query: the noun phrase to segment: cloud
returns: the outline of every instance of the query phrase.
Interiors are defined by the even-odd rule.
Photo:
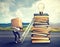
[[[7,23],[11,22],[12,17],[13,18],[18,17],[22,18],[23,22],[30,22],[32,19],[34,15],[34,13],[39,13],[38,6],[39,3],[41,2],[45,4],[45,8],[44,13],[48,13],[50,16],[49,15],[50,23],[60,23],[59,19],[60,21],[60,7],[59,3],[60,5],[60,0],[0,0],[0,19],[3,19],[1,20],[0,21],[0,23]],[[52,3],[53,3],[53,4],[52,5]],[[7,21],[7,19],[8,19],[8,20]]]
[[[16,15],[14,13],[16,12],[11,12],[9,8],[10,4],[11,6],[11,1],[6,2],[8,1],[4,2],[6,1],[2,2],[4,1],[0,2],[0,20],[1,18],[0,23],[9,23],[11,21],[11,17],[12,18]]]
[[[59,10],[60,6],[59,3],[60,5],[60,0],[43,0],[41,1],[45,4],[46,8],[45,6],[45,12],[49,13],[50,17],[49,15],[50,20],[49,18],[51,24],[52,23],[60,23],[59,18],[60,18],[59,14],[60,16],[60,14],[57,13],[60,13],[60,8]]]
[[[59,18],[60,20],[60,7],[59,3],[60,5],[60,0],[43,0],[39,1],[38,0],[35,4],[34,2],[32,9],[36,10],[35,11],[35,13],[39,12],[38,7],[39,2],[40,3],[44,3],[45,5],[44,13],[48,13],[49,15],[49,22],[52,23],[60,23]]]
[[[28,15],[31,15],[31,11],[29,10],[29,7],[31,7],[33,3],[39,0],[0,0],[0,15],[1,16],[0,19],[3,19],[3,20],[0,20],[0,23],[8,23],[11,22],[11,19],[16,17],[21,17],[23,19],[23,22],[26,22],[27,21],[27,22],[30,21],[29,18],[26,17]],[[29,13],[23,12],[27,10],[27,12],[30,11]],[[31,16],[29,16],[31,18]],[[25,9],[27,9],[25,10]],[[27,8],[28,7],[28,8]],[[7,20],[8,19],[8,20]]]
[[[33,3],[37,2],[35,1],[40,1],[38,0],[15,0],[16,3],[17,1],[17,5],[20,4],[24,7],[31,7]]]
[[[5,3],[6,1],[7,4],[19,6],[24,7],[31,7],[33,3],[37,2],[38,1],[40,0],[0,0],[0,2],[4,2]]]

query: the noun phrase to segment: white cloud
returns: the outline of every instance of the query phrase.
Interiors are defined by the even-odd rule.
[[[33,10],[32,12],[31,8],[21,8],[17,9],[16,13],[17,17],[23,18],[22,19],[22,21],[25,22],[30,22],[32,20],[33,16]]]
[[[59,18],[58,14],[60,11],[59,7],[60,9],[60,5],[58,4],[60,4],[59,0],[45,0],[47,1],[44,0],[42,1],[45,3],[46,9],[45,7],[45,12],[49,13],[50,17],[49,15],[50,21],[50,22],[55,23],[60,23],[60,21],[58,20],[60,17]]]
[[[14,17],[19,17],[22,18],[23,22],[30,22],[32,19],[34,15],[34,13],[39,13],[39,10],[38,10],[38,5],[41,2],[45,4],[45,10],[44,10],[44,13],[48,13],[50,15],[49,18],[50,18],[50,22],[52,22],[52,23],[60,23],[59,19],[60,20],[60,5],[59,4],[60,4],[60,0],[40,0],[40,1],[35,2],[32,4],[32,6],[29,7],[23,7],[24,5],[19,3],[19,2],[17,6],[14,2],[15,2],[15,0],[5,0],[5,2],[0,2],[0,12],[4,14],[0,17],[0,19],[2,19],[2,20],[0,20],[0,22],[2,22],[2,23],[7,23],[8,22],[9,23],[13,17],[14,18]],[[12,12],[10,10],[9,8],[10,6],[14,6],[17,7],[16,10]],[[14,8],[14,7],[13,8]],[[2,19],[3,18],[3,19]],[[8,19],[8,20],[7,20]]]
[[[4,1],[0,3],[1,4],[0,9],[1,11],[0,12],[4,15],[1,15],[0,19],[4,18],[2,19],[4,20],[0,20],[2,24],[3,23],[7,23],[11,22],[11,19],[17,17],[18,17],[22,18],[23,22],[30,22],[33,16],[34,11],[32,11],[34,10],[30,8],[30,6],[26,8],[26,7],[23,6],[23,4],[18,3],[18,5],[13,3],[15,3],[15,0],[4,0]],[[11,12],[9,8],[11,5],[14,9],[13,5],[14,6],[17,7],[16,11],[12,12]],[[17,3],[17,2],[16,1],[16,3]],[[24,2],[24,4],[25,4],[25,3]],[[16,6],[16,5],[17,5],[18,6]],[[7,21],[7,19],[8,19],[8,20]]]
[[[12,17],[13,18],[14,17],[14,13],[16,12],[10,12],[9,5],[10,7],[10,2],[9,4],[10,0],[9,2],[0,2],[0,20],[1,18],[0,23],[10,23]],[[1,16],[1,14],[2,14],[2,15]]]
[[[20,17],[23,16],[21,11],[19,10],[21,9],[17,9],[16,13],[16,17]]]
[[[44,13],[48,13],[49,15],[50,24],[51,23],[60,23],[59,18],[60,20],[60,13],[59,15],[60,11],[60,0],[42,0],[40,1],[39,1],[33,4],[32,9],[34,9],[35,13],[39,12],[38,7],[39,2],[40,3],[44,3],[45,4],[45,8]]]

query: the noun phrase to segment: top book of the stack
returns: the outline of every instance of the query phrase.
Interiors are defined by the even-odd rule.
[[[39,14],[34,14],[34,16],[50,16],[46,13],[45,13],[41,15]]]

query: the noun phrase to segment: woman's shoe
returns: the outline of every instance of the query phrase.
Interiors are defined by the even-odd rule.
[[[18,43],[16,40],[15,43]]]

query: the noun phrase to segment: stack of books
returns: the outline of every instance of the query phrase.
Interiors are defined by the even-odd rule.
[[[32,29],[31,37],[32,43],[50,43],[50,32],[48,28],[49,28],[49,15],[47,14],[41,14],[43,15],[38,14],[34,14],[34,23]]]

